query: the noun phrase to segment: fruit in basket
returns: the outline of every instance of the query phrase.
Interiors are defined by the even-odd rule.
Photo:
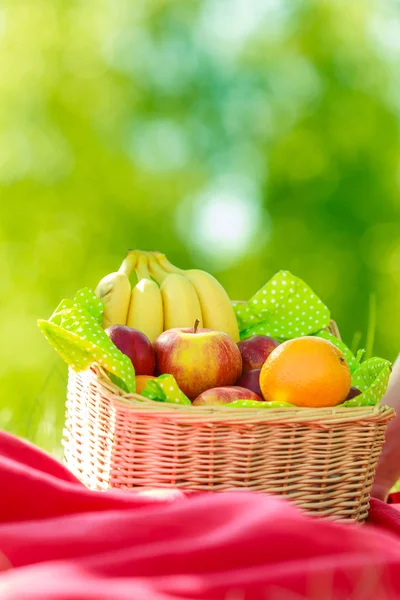
[[[146,386],[148,382],[148,381],[158,379],[154,376],[146,375],[140,375],[136,376],[136,393],[140,395]]]
[[[246,372],[237,380],[236,385],[247,389],[262,397],[262,394],[260,386],[260,375],[261,369],[253,369]]]
[[[192,403],[194,406],[205,405],[221,405],[240,400],[249,400],[263,402],[263,399],[258,395],[245,388],[237,386],[226,386],[224,387],[218,387],[206,390],[199,395]]]
[[[148,338],[141,331],[122,325],[114,325],[106,329],[107,334],[118,349],[123,353],[129,357],[134,367],[136,375],[153,375],[155,368],[155,354],[153,346]]]
[[[158,284],[152,279],[148,270],[147,261],[147,256],[143,254],[138,254],[135,269],[138,279],[138,283],[132,288],[126,324],[130,327],[138,330],[144,333],[152,343],[162,333],[164,320],[162,295]]]
[[[330,342],[324,339],[308,336],[288,340],[276,348],[269,356],[261,369],[260,378],[260,387],[265,401],[287,402],[300,407],[329,407],[337,405],[346,400],[351,384],[351,373],[347,362],[342,352]]]
[[[204,328],[212,329],[216,331],[221,331],[227,334],[235,341],[239,341],[239,330],[235,313],[228,294],[218,280],[210,274],[204,271],[197,269],[183,270],[171,264],[164,255],[158,252],[152,252],[150,256],[149,269],[156,280],[163,284],[169,274],[178,274],[191,283],[197,295],[200,304]]]
[[[235,341],[239,341],[239,329],[234,309],[228,295],[222,286],[211,274],[198,269],[182,270],[170,263],[163,254],[156,252],[145,252],[137,250],[129,250],[118,272],[112,273],[102,279],[96,289],[96,295],[104,302],[103,325],[104,329],[115,324],[126,325],[144,332],[152,343],[162,331],[174,328],[191,327],[195,319],[199,320],[201,327],[224,332]],[[131,290],[130,275],[135,269],[138,276],[138,284]]]
[[[254,369],[258,369],[262,367],[265,361],[274,349],[279,346],[279,343],[271,337],[261,335],[257,335],[239,342],[238,345],[242,356],[243,368],[243,373]]]
[[[129,250],[118,271],[109,274],[102,278],[98,284],[95,291],[96,296],[103,302],[104,306],[102,325],[104,329],[116,324],[123,325],[127,325],[128,312],[131,300],[131,284],[129,278],[137,259],[137,251]]]
[[[349,400],[354,398],[358,396],[362,393],[357,387],[352,386],[351,385],[350,390],[346,398],[346,400]]]
[[[104,305],[103,320],[103,327],[106,328],[115,324],[125,325],[127,318],[131,294],[131,286],[128,275],[123,272],[114,272],[103,277],[96,287],[95,293],[102,301]]]
[[[169,274],[161,284],[161,292],[164,309],[164,329],[167,330],[175,328],[184,328],[198,320],[202,328],[202,314],[200,304],[195,290],[190,281],[179,274]]]
[[[240,352],[237,345],[226,333],[198,327],[198,320],[192,328],[177,328],[166,331],[159,336],[154,344],[157,363],[157,372],[161,374],[168,373],[174,375],[179,387],[190,399],[194,399],[206,390],[216,387],[233,385],[241,374],[242,368],[242,361]]]

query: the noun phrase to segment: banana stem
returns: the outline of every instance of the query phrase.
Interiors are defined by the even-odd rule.
[[[171,263],[170,263],[164,254],[155,251],[151,253],[155,258],[160,266],[167,272],[170,273],[177,273],[182,274],[185,272]]]
[[[140,255],[139,251],[135,250],[129,250],[120,267],[118,272],[126,274],[129,278],[136,265],[138,258],[138,254]]]
[[[152,253],[148,253],[148,261],[149,270],[151,274],[156,280],[159,283],[163,283],[164,279],[170,274],[164,270],[157,261],[155,257]]]
[[[148,267],[148,259],[146,255],[142,254],[140,254],[138,258],[138,259],[135,270],[139,281],[143,279],[149,279],[151,278]]]

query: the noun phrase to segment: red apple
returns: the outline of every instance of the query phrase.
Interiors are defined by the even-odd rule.
[[[346,400],[349,400],[354,398],[361,394],[361,391],[357,388],[353,386],[350,389],[348,396],[347,395]]]
[[[236,343],[225,333],[209,329],[195,328],[176,328],[165,331],[155,340],[154,347],[156,352],[157,372],[161,374],[173,374],[180,388],[190,399],[194,399],[205,390],[220,386],[233,385],[240,375],[242,368],[242,361],[240,352]]]
[[[153,346],[145,334],[138,330],[122,325],[112,325],[105,330],[111,340],[119,350],[130,358],[135,370],[136,375],[153,375],[155,368],[155,354]]]
[[[239,342],[237,342],[242,356],[243,368],[243,374],[251,370],[261,368],[270,354],[279,344],[277,341],[270,337],[257,335]]]
[[[246,372],[237,380],[236,385],[250,390],[261,397],[263,397],[261,391],[259,382],[260,374],[261,369],[253,369]]]
[[[263,399],[258,395],[248,389],[237,386],[228,386],[224,387],[218,387],[204,391],[191,403],[196,406],[203,405],[223,405],[238,400],[253,400],[263,402]]]

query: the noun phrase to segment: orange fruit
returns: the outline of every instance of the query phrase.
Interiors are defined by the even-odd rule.
[[[347,362],[342,352],[330,342],[320,338],[306,336],[284,342],[269,355],[260,372],[260,388],[266,401],[283,401],[301,407],[329,407],[337,405],[345,400],[349,392],[351,384],[351,373]]]
[[[155,379],[157,378],[153,376],[143,375],[139,375],[137,376],[136,377],[136,393],[140,395],[149,380]]]

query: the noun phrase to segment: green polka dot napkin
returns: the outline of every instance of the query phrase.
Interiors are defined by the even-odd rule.
[[[237,408],[254,408],[258,409],[277,408],[282,408],[289,407],[296,408],[295,406],[289,403],[276,401],[262,402],[254,400],[237,400],[223,405],[224,407]]]
[[[73,300],[66,299],[61,302],[49,320],[38,320],[38,326],[46,338],[70,367],[76,371],[84,371],[96,362],[105,369],[113,381],[126,392],[134,393],[136,389],[135,372],[131,360],[116,347],[102,328],[101,321],[103,310],[103,304],[90,289],[86,288],[79,291]]]
[[[255,335],[265,335],[284,340],[316,333],[330,324],[330,311],[315,294],[308,285],[288,271],[280,271],[250,299],[247,304],[233,303],[240,330],[240,336],[242,340]]]
[[[88,312],[96,319],[98,323],[102,324],[102,318],[104,310],[104,305],[102,301],[88,288],[83,288],[76,293],[74,300],[74,306],[85,309]]]
[[[239,331],[243,332],[255,325],[256,321],[256,316],[251,312],[247,302],[237,302],[233,301],[232,303],[236,316],[239,328]]]
[[[379,403],[384,395],[387,389],[392,368],[390,362],[381,358],[375,357],[367,360],[358,367],[352,374],[352,385],[358,388],[363,394],[345,402],[343,406],[353,407],[362,406],[373,406]]]
[[[149,380],[141,393],[141,395],[149,399],[161,402],[176,403],[178,404],[191,405],[190,401],[183,392],[179,388],[173,375],[165,374],[158,377],[157,379]]]

